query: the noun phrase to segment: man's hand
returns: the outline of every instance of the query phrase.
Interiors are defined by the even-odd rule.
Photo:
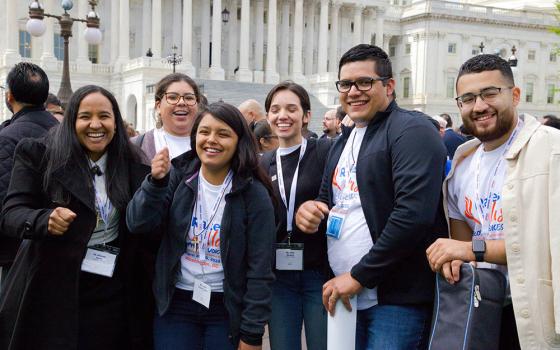
[[[151,165],[151,175],[153,179],[159,180],[165,177],[170,170],[171,164],[169,156],[169,151],[167,147],[165,147],[157,153],[152,160]]]
[[[460,241],[452,239],[439,238],[426,250],[427,258],[431,268],[435,272],[439,272],[443,265],[448,262],[450,263],[455,260],[470,261],[474,261],[474,256],[472,252],[472,243],[470,242]]]
[[[316,233],[321,222],[329,212],[328,206],[324,203],[319,201],[305,201],[299,208],[296,214],[296,225],[302,232],[307,233]]]
[[[249,345],[245,343],[242,341],[239,342],[238,350],[262,350],[262,345]]]
[[[325,309],[334,317],[335,308],[337,300],[341,299],[346,308],[350,311],[352,310],[349,298],[359,293],[363,288],[361,284],[350,275],[350,271],[327,281],[323,286],[323,293],[322,298]]]
[[[48,220],[48,232],[53,235],[63,235],[68,229],[71,223],[73,222],[77,215],[69,209],[62,207],[56,207],[51,213]]]
[[[461,265],[465,262],[461,260],[452,260],[454,261],[444,263],[442,266],[441,272],[444,277],[447,281],[449,283],[453,285],[454,284],[460,280],[460,273]]]

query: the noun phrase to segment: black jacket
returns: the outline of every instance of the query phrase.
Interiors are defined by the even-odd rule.
[[[300,163],[298,182],[296,186],[296,197],[291,242],[296,243],[304,243],[304,269],[314,269],[322,272],[326,275],[330,273],[327,257],[326,235],[325,237],[326,222],[322,223],[317,234],[311,235],[301,232],[295,223],[295,214],[299,206],[305,201],[315,199],[319,193],[320,183],[330,148],[333,143],[330,139],[319,140],[310,138],[307,142],[307,149]],[[274,193],[277,199],[277,205],[275,205],[276,229],[276,242],[286,242],[287,232],[287,210],[281,199],[277,178],[276,150],[265,153],[261,159],[261,165],[272,179]],[[284,173],[289,165],[293,165],[291,169],[293,174],[299,154],[299,150],[293,155],[288,155],[287,157],[293,156],[294,164],[282,161]],[[289,198],[290,186],[286,183],[286,196]]]
[[[447,154],[449,159],[453,159],[456,149],[462,144],[467,141],[466,138],[452,130],[453,129],[446,129],[443,137],[443,141],[445,145],[447,150]]]
[[[370,288],[376,287],[380,304],[414,304],[429,303],[433,302],[434,276],[426,260],[425,250],[436,238],[447,236],[447,230],[443,213],[441,192],[446,156],[445,149],[438,133],[421,112],[402,110],[393,101],[385,111],[377,113],[368,126],[357,159],[357,179],[361,204],[374,245],[351,270],[351,275],[365,287]],[[352,129],[345,129],[332,148],[326,166],[318,199],[332,207],[332,176]]]
[[[0,226],[4,233],[23,240],[15,260],[0,293],[0,349],[76,349],[79,329],[80,282],[81,266],[92,233],[96,225],[95,195],[93,187],[87,184],[88,179],[78,175],[78,165],[72,162],[53,173],[53,178],[70,195],[67,207],[78,215],[62,236],[50,235],[47,231],[49,217],[53,209],[62,205],[53,201],[42,189],[42,180],[46,164],[44,160],[45,146],[40,140],[27,139],[19,143],[15,153],[14,171],[18,175],[12,178],[3,208]],[[113,278],[119,277],[123,284],[124,314],[127,320],[128,336],[124,336],[130,349],[151,349],[151,314],[141,314],[141,306],[150,302],[149,286],[141,280],[148,278],[142,275],[135,240],[126,230],[124,208],[121,208],[119,231],[119,244],[121,248]],[[145,165],[129,162],[129,190],[133,194],[149,170]]]
[[[44,136],[49,129],[58,124],[58,121],[48,112],[42,107],[25,107],[17,113],[13,115],[11,119],[3,123],[0,132],[0,204],[4,199],[7,192],[11,176],[15,149],[19,141],[26,137],[37,138]],[[13,260],[17,251],[20,241],[14,238],[2,237],[0,231],[0,266],[9,265]]]
[[[260,343],[266,323],[269,319],[271,310],[271,285],[274,279],[272,268],[273,245],[275,232],[273,207],[268,193],[263,185],[255,179],[243,179],[234,174],[231,192],[225,196],[226,203],[221,223],[220,244],[222,262],[224,269],[224,303],[229,314],[230,328],[230,336],[236,347],[239,339],[249,344]],[[163,183],[147,177],[128,205],[126,222],[131,232],[144,233],[160,225],[165,227],[156,263],[154,290],[158,312],[162,315],[167,312],[174,294],[177,274],[180,268],[180,259],[183,253],[197,194],[198,174],[200,163],[193,155],[193,150],[173,159],[172,170]]]

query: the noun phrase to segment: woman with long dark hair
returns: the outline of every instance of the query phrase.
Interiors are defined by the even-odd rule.
[[[42,140],[24,140],[18,146],[15,153],[14,172],[3,208],[0,229],[2,234],[23,239],[14,264],[7,277],[0,296],[0,349],[111,349],[150,348],[149,329],[149,318],[138,313],[136,305],[143,303],[142,296],[150,295],[140,289],[142,276],[135,272],[135,244],[129,237],[124,220],[127,203],[149,169],[139,163],[140,158],[135,148],[128,140],[118,105],[112,94],[103,88],[91,85],[80,88],[71,96],[62,124]]]
[[[270,197],[271,191],[270,180],[258,165],[256,143],[241,113],[229,104],[219,102],[211,104],[197,116],[191,134],[191,151],[173,160],[172,168],[168,149],[163,149],[153,158],[151,173],[134,196],[127,209],[127,223],[131,232],[143,233],[161,225],[165,228],[161,245],[157,258],[154,288],[158,313],[154,322],[155,349],[260,349],[265,325],[270,315],[271,284],[274,276],[271,269],[274,234],[274,213]]]
[[[312,235],[305,234],[297,228],[294,221],[296,208],[304,202],[316,198],[319,192],[323,171],[332,140],[305,139],[301,128],[311,115],[309,95],[303,87],[288,80],[275,85],[268,94],[265,101],[268,122],[272,130],[278,136],[279,148],[263,155],[261,163],[273,180],[274,195],[283,200],[276,207],[276,279],[273,285],[272,314],[269,326],[271,347],[275,350],[301,350],[301,331],[304,324],[308,350],[326,350],[327,326],[326,312],[322,304],[322,287],[330,273],[327,261],[327,249],[325,231],[325,224],[320,226],[318,234]]]

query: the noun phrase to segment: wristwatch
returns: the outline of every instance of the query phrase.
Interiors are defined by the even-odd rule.
[[[476,239],[472,240],[472,250],[475,256],[475,260],[478,262],[483,262],[484,260],[484,255],[486,251],[486,244],[484,239]]]

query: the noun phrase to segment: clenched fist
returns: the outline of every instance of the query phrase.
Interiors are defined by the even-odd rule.
[[[53,235],[63,235],[67,231],[69,226],[73,222],[77,215],[74,212],[67,208],[61,207],[56,207],[53,211],[49,217],[48,224],[48,232]]]
[[[306,233],[313,233],[317,232],[319,226],[322,220],[329,214],[329,210],[326,204],[322,202],[310,200],[303,203],[299,208],[296,214],[296,224],[300,230]]]
[[[170,170],[171,164],[169,155],[169,151],[167,147],[165,147],[156,154],[152,160],[151,165],[151,175],[153,179],[159,180],[165,177]]]

